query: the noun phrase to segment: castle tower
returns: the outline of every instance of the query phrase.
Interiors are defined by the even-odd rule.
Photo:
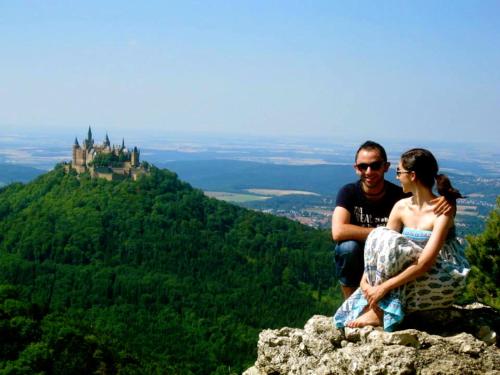
[[[76,149],[77,151],[80,147],[80,144],[78,143],[78,139],[79,138],[75,137],[75,143],[73,143],[73,165],[75,164],[76,158]]]
[[[110,147],[110,142],[107,132],[106,134],[105,140],[104,142],[104,146],[106,147]]]
[[[80,147],[80,146],[76,137],[75,136],[75,141],[72,148],[72,167],[76,169],[78,173],[83,173],[86,169],[86,150]]]
[[[77,157],[77,153],[80,148],[77,137],[75,137],[75,141],[72,148],[72,165],[74,166],[76,165]]]
[[[135,146],[132,152],[131,153],[131,165],[134,167],[138,167],[139,165],[139,154],[140,154],[136,146]]]
[[[87,138],[84,142],[84,145],[87,150],[91,149],[92,148],[94,144],[94,139],[93,141],[91,127],[89,126],[88,134]]]

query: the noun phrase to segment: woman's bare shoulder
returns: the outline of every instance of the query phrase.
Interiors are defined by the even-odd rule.
[[[411,197],[407,197],[409,198],[403,198],[396,202],[395,207],[398,209],[403,209],[408,208],[411,204],[412,200]]]
[[[439,225],[437,226],[444,228],[449,229],[455,225],[454,222],[454,217],[451,215],[438,215],[440,216],[436,216],[434,222],[434,226],[435,228],[437,223]]]

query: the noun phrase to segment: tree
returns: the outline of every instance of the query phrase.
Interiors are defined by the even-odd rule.
[[[500,277],[500,196],[497,196],[496,207],[490,214],[487,220],[484,232],[476,236],[468,237],[469,246],[466,251],[466,255],[471,265],[471,271],[468,278],[467,289],[467,296],[485,303],[494,307],[500,310],[500,295],[498,294]]]

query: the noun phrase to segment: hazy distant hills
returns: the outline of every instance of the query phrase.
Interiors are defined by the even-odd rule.
[[[193,185],[206,191],[219,192],[223,198],[225,193],[239,193],[234,197],[228,195],[227,199],[249,208],[283,214],[288,217],[302,216],[309,219],[319,211],[324,213],[316,217],[315,226],[327,228],[330,224],[328,216],[335,205],[335,198],[340,187],[347,183],[356,181],[357,177],[352,165],[336,164],[287,165],[233,160],[212,159],[214,160],[192,160],[174,161],[161,164],[176,172],[180,177]],[[463,164],[446,160],[443,171],[449,175],[454,185],[468,198],[460,201],[457,222],[460,236],[481,232],[484,228],[484,222],[487,215],[493,208],[500,188],[500,180],[495,177],[489,177],[488,171],[477,165],[476,174],[471,174],[472,162]],[[315,193],[320,195],[269,195],[260,200],[253,189],[299,190]],[[387,179],[399,185],[395,177],[395,171],[391,168],[386,175]],[[246,194],[242,198],[241,193]]]
[[[331,314],[340,301],[333,270],[331,238],[328,232],[315,230],[286,219],[249,210],[209,198],[168,171],[153,168],[151,175],[136,181],[109,182],[104,180],[66,174],[60,165],[26,185],[12,184],[0,190],[0,326],[8,340],[0,344],[0,372],[19,373],[93,373],[98,370],[113,374],[119,368],[125,373],[181,373],[186,374],[239,373],[253,363],[258,332],[265,328],[302,325],[313,314]]]
[[[234,202],[246,207],[294,218],[303,222],[314,221],[308,225],[325,228],[329,226],[328,216],[334,206],[336,194],[341,186],[357,179],[351,164],[334,164],[288,165],[225,159],[214,159],[200,160],[200,155],[195,154],[198,159],[163,162],[157,161],[157,165],[168,168],[178,174],[180,178],[218,198]],[[444,172],[450,175],[453,183],[469,199],[461,200],[457,218],[460,235],[478,233],[483,230],[485,217],[493,209],[500,186],[500,180],[489,173],[494,164],[476,164],[469,162],[444,160],[442,164]],[[0,184],[15,181],[25,182],[42,172],[34,168],[13,166],[5,163],[5,168],[0,170]],[[386,175],[387,179],[398,184],[392,167]],[[296,190],[315,193],[311,195],[299,195],[290,193]],[[270,189],[276,192],[264,192]]]
[[[199,160],[197,161],[174,161],[162,164],[177,173],[181,179],[188,181],[193,185],[204,190],[219,190],[233,192],[252,188],[269,189],[284,189],[309,191],[323,195],[334,195],[342,185],[356,178],[352,165],[286,165],[230,160]]]
[[[46,172],[32,167],[12,164],[0,163],[0,186],[8,184],[12,182],[28,182],[41,174]]]
[[[352,165],[323,164],[305,165],[286,165],[233,160],[216,159],[212,160],[201,160],[193,161],[189,160],[158,163],[177,173],[179,177],[195,186],[204,190],[215,190],[233,192],[239,192],[249,189],[282,189],[310,191],[325,196],[335,196],[342,185],[358,180]],[[468,174],[464,175],[451,171],[447,172],[456,186],[462,189],[467,193],[471,192],[471,183],[476,179]],[[385,174],[388,180],[398,184],[395,178],[395,172],[391,169]]]

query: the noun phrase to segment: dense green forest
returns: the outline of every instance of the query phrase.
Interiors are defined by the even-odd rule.
[[[181,181],[173,172],[151,168],[151,174],[136,180],[109,181],[65,173],[62,165],[28,184],[14,183],[0,189],[0,374],[93,374],[227,374],[240,373],[255,361],[258,334],[262,329],[286,326],[302,326],[309,317],[315,314],[331,315],[341,301],[333,269],[332,244],[329,231],[318,231],[288,220],[245,209],[206,197],[202,192]],[[477,299],[500,309],[498,292],[500,231],[500,198],[495,209],[490,213],[484,233],[468,238],[467,255],[472,265],[465,300]]]
[[[110,337],[93,330],[90,323],[84,319],[84,309],[74,311],[70,314],[54,312],[50,314],[40,306],[29,302],[26,297],[20,296],[19,289],[12,285],[2,284],[0,288],[0,374],[90,374],[94,373],[105,374],[119,373],[124,374],[133,374],[141,372],[141,368],[136,357],[122,348]]]
[[[500,310],[500,296],[499,292],[500,274],[500,196],[497,198],[496,207],[490,214],[487,220],[484,232],[476,236],[469,236],[468,241],[469,245],[466,252],[466,255],[472,266],[467,285],[467,296],[471,299],[483,302]]]
[[[334,277],[331,240],[328,232],[314,230],[291,221],[245,209],[208,198],[167,170],[151,169],[151,174],[136,181],[125,180],[113,182],[65,173],[61,165],[26,185],[15,183],[0,189],[0,358],[0,374],[56,373],[60,374],[91,373],[225,374],[240,373],[255,361],[257,336],[262,329],[285,326],[302,326],[312,314],[331,314],[340,301]]]

